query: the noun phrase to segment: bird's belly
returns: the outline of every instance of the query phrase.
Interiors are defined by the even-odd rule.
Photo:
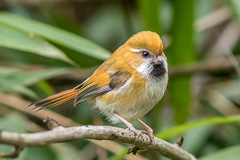
[[[128,121],[133,121],[138,119],[142,117],[151,110],[158,100],[152,100],[151,102],[142,100],[138,101],[137,102],[136,97],[118,98],[115,99],[115,101],[107,102],[103,101],[100,97],[97,97],[95,103],[95,107],[99,109],[101,113],[107,117],[110,121],[114,123],[118,123],[121,122],[118,118],[114,116],[114,113],[116,113]]]
[[[114,92],[114,90],[102,95],[95,98],[94,101],[94,106],[99,109],[101,113],[107,117],[111,122],[116,123],[121,122],[118,118],[114,116],[114,112],[118,114],[125,119],[129,121],[133,121],[138,119],[142,117],[151,110],[154,106],[162,97],[165,91],[167,84],[167,78],[166,80],[156,81],[150,83],[144,82],[145,83],[143,87],[129,85],[134,87],[128,87],[125,91],[124,93]]]

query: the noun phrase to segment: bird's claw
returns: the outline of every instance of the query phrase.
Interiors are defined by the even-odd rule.
[[[134,144],[140,136],[141,136],[142,132],[133,127],[129,128],[131,127],[127,128],[132,132],[134,132],[135,136],[135,137]]]
[[[150,143],[149,147],[151,147],[155,146],[154,135],[151,131],[151,133],[147,132],[148,135],[150,139]]]
[[[155,145],[154,139],[154,135],[152,131],[149,131],[141,130],[141,133],[146,134],[149,136],[150,140],[150,145],[149,146],[151,147]]]
[[[152,130],[145,131],[143,130],[137,130],[137,129],[133,127],[129,128],[131,127],[128,127],[129,130],[135,133],[135,137],[134,144],[136,142],[139,137],[143,134],[147,134],[148,135],[150,139],[150,143],[149,147],[151,147],[155,145],[154,139],[154,135]]]

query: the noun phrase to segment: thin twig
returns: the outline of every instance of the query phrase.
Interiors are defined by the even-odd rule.
[[[175,76],[187,74],[190,74],[198,72],[214,72],[222,70],[231,69],[233,68],[233,64],[232,63],[228,58],[224,57],[220,58],[215,58],[211,60],[209,60],[202,62],[191,63],[179,66],[174,66],[170,67],[169,72],[169,73],[171,76]],[[236,56],[235,59],[239,64],[240,61],[240,56]]]
[[[146,134],[142,134],[136,141],[135,138],[135,134],[129,130],[115,127],[107,126],[93,126],[89,125],[87,126],[77,126],[65,128],[66,127],[59,127],[52,130],[34,133],[19,133],[3,131],[1,133],[0,143],[3,144],[18,146],[34,146],[45,145],[62,142],[75,140],[80,139],[85,139],[106,140],[110,140],[132,144],[133,142],[137,146],[142,150],[147,150],[145,149],[156,151],[162,155],[171,159],[176,160],[196,160],[196,158],[192,155],[186,151],[173,144],[171,144],[161,139],[155,137],[154,140],[155,146],[150,145],[150,138]]]
[[[200,32],[214,27],[222,23],[231,18],[232,15],[231,12],[228,7],[223,7],[221,8],[216,10],[212,12],[204,17],[199,19],[196,21],[195,22],[195,27],[196,31]]]
[[[220,40],[218,40],[220,44],[219,48],[223,50],[224,54],[228,57],[233,66],[233,68],[237,71],[235,72],[239,75],[238,76],[240,80],[240,68],[239,63],[235,56],[234,55],[231,50],[231,47],[234,46],[239,38],[240,31],[239,31],[238,27],[235,27],[239,25],[235,22],[233,22],[229,24],[226,28],[222,35],[219,39]],[[229,35],[232,37],[231,35],[235,35],[233,34],[237,35],[232,41],[231,45],[225,45],[230,43],[226,41],[229,41]],[[233,33],[232,30],[233,30],[235,31]],[[232,32],[232,34],[229,33]],[[237,29],[235,30],[233,29]]]
[[[24,148],[23,146],[13,146],[15,147],[14,151],[6,155],[0,155],[0,157],[5,159],[6,158],[17,158],[18,157],[20,153]]]

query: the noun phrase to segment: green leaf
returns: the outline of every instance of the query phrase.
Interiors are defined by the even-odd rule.
[[[200,160],[239,160],[240,154],[240,145],[235,145],[237,146],[229,147],[227,148],[211,154],[200,158]]]
[[[171,76],[169,83],[168,88],[170,91],[170,102],[172,105],[174,109],[174,115],[175,121],[177,124],[181,124],[182,123],[188,118],[189,114],[190,107],[191,101],[191,94],[190,89],[191,91],[190,82],[190,76],[181,76],[177,77],[173,77],[171,80]]]
[[[239,9],[240,5],[240,1],[238,0],[229,0],[230,7],[232,8],[231,12],[232,10],[236,16],[238,20],[239,23],[240,21],[240,10]]]
[[[222,117],[218,117],[212,118],[201,120],[194,122],[189,123],[177,126],[162,132],[156,134],[155,136],[159,138],[165,139],[169,139],[180,134],[181,134],[186,131],[194,128],[202,126],[218,124],[233,123],[240,122],[240,115],[234,115],[236,116]]]
[[[18,114],[14,113],[15,114],[11,114],[0,119],[0,129],[2,129],[6,131],[14,132],[23,133],[27,131],[27,123],[26,119],[22,116]]]
[[[55,94],[53,87],[45,80],[40,80],[36,85],[37,88],[43,93],[45,93],[45,96],[49,96]]]
[[[14,132],[23,133],[27,131],[27,121],[22,115],[14,113],[15,114],[10,114],[6,116],[0,118],[0,129],[5,130],[3,131],[7,131]],[[0,145],[0,154],[6,154],[10,153],[14,150],[12,146],[2,145]]]
[[[80,151],[79,153],[79,149],[78,149],[72,145],[65,143],[62,143],[58,144],[52,144],[51,146],[56,152],[57,160],[83,160],[87,159],[85,158],[84,157],[81,153]]]
[[[39,81],[39,80],[51,78],[62,74],[67,72],[67,69],[56,68],[52,68],[50,69],[44,69],[39,71],[25,72],[21,72],[23,71],[14,74],[14,76],[8,77],[8,79],[5,78],[0,76],[0,91],[4,91],[7,90],[12,89],[18,92],[31,97],[36,97],[35,93],[34,93],[29,89],[23,86],[26,85],[30,85],[35,83]]]
[[[64,53],[57,48],[52,45],[39,37],[31,35],[30,33],[24,32],[6,24],[0,22],[0,46],[23,51],[31,52],[42,56],[59,59],[65,61],[69,63],[73,63],[70,59],[66,57]]]
[[[13,67],[7,67],[1,66],[0,69],[0,75],[4,76],[4,77],[9,75],[14,74],[20,71],[20,69]]]
[[[37,97],[35,93],[31,90],[25,87],[15,83],[8,79],[0,75],[0,92],[3,91],[10,89],[12,89],[16,91],[17,91],[17,92],[30,97],[32,98],[36,98]]]
[[[10,79],[15,83],[21,85],[31,85],[39,81],[39,80],[51,78],[62,74],[67,73],[68,69],[60,68],[47,68],[49,69],[44,69],[37,71],[28,72],[24,73],[25,72],[17,74],[13,77]],[[0,88],[1,90],[1,85]]]
[[[186,141],[184,141],[182,148],[187,151],[194,155],[196,155],[200,152],[199,151],[203,149],[203,145],[204,147],[208,142],[209,137],[213,134],[215,127],[208,125],[203,126],[199,127],[189,130],[183,134],[183,138],[184,136],[186,139]],[[200,135],[202,136],[199,136]]]
[[[18,29],[20,29],[29,33],[33,33],[43,37],[58,44],[66,47],[81,53],[92,57],[97,59],[104,60],[108,58],[110,56],[110,52],[106,50],[94,43],[86,39],[69,32],[55,27],[50,25],[45,24],[37,21],[32,20],[13,14],[5,12],[0,12],[0,23],[4,23],[17,28]]]
[[[196,1],[192,0],[184,0],[186,1],[178,0],[174,0],[173,3],[173,8],[174,12],[173,17],[172,28],[170,33],[172,41],[172,43],[169,49],[169,53],[166,54],[168,58],[169,63],[172,65],[189,63],[195,60],[194,44],[193,37],[194,29],[193,31],[194,14],[194,10],[195,6],[194,5]],[[170,78],[169,84],[170,96],[170,100],[175,112],[175,121],[179,124],[184,122],[188,118],[191,99],[190,84],[190,77],[187,76],[185,77]]]
[[[124,151],[123,151],[120,153],[113,156],[108,159],[110,160],[118,160],[123,159],[127,156],[127,152],[129,148],[125,148]]]
[[[39,147],[31,147],[27,148],[27,153],[24,158],[24,160],[34,160],[32,159],[37,160],[57,160],[56,154],[52,148],[48,146],[41,146]]]
[[[141,0],[137,1],[139,3],[139,7],[142,17],[142,18],[144,25],[144,30],[148,30],[156,32],[159,34],[160,34],[160,23],[159,12],[161,5],[162,0]]]

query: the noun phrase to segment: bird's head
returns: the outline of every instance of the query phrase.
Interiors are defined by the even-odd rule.
[[[167,59],[163,52],[163,46],[162,41],[158,34],[150,31],[142,31],[130,37],[127,41],[121,48],[125,50],[124,55],[125,61],[130,64],[133,68],[141,74],[146,77],[160,77],[164,75],[168,72]]]

